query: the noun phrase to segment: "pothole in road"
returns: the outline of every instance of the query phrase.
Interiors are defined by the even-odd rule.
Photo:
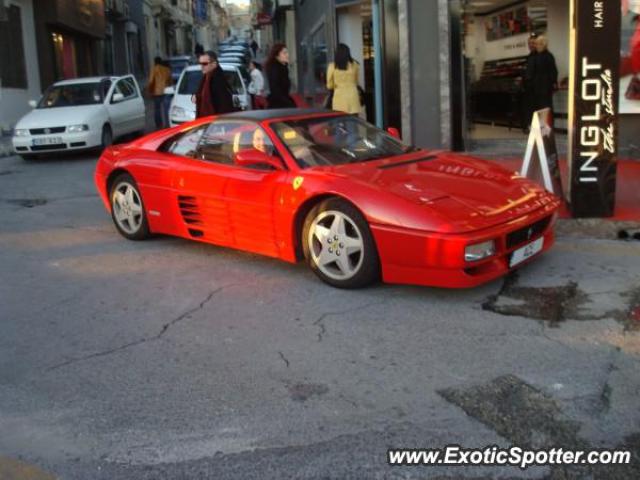
[[[577,287],[577,284],[572,282],[565,286],[549,287],[522,287],[516,285],[517,277],[513,275],[506,279],[503,287],[497,295],[493,295],[482,305],[482,309],[509,316],[519,316],[557,323],[566,319],[568,310],[575,311],[576,307],[588,299]]]
[[[517,274],[512,274],[505,279],[503,286],[497,294],[489,297],[482,305],[482,309],[506,316],[516,316],[549,322],[550,327],[557,326],[562,322],[568,319],[585,321],[594,320],[614,319],[623,324],[626,330],[640,331],[640,287],[616,293],[626,302],[626,307],[613,309],[605,312],[594,313],[588,308],[588,303],[593,300],[584,292],[579,289],[577,283],[571,282],[566,285],[550,287],[525,287],[517,285]]]
[[[564,414],[554,398],[526,383],[514,375],[504,375],[485,384],[461,388],[446,389],[438,391],[439,395],[506,439],[513,445],[531,449],[544,449],[561,448],[565,450],[592,450],[596,447],[579,436],[580,423],[570,419]],[[551,475],[545,478],[575,480],[587,478],[595,480],[623,479],[640,478],[640,434],[636,433],[625,438],[615,449],[629,451],[632,458],[630,464],[570,465],[551,465]],[[606,384],[601,402],[607,403],[612,390]]]
[[[560,409],[553,399],[513,375],[505,375],[485,384],[464,389],[448,389],[437,392],[447,401],[458,406],[467,414],[484,424],[515,444],[532,448],[541,448],[546,446],[561,445],[565,448],[572,448],[583,446],[577,436],[580,425],[564,418]]]
[[[37,206],[41,206],[47,204],[48,200],[41,198],[33,198],[29,199],[10,199],[5,201],[10,204],[15,205],[26,208],[33,208]]]
[[[310,398],[314,396],[320,396],[328,393],[329,389],[326,385],[322,384],[302,383],[298,383],[296,384],[290,385],[287,387],[290,395],[293,400],[297,402],[305,402]]]

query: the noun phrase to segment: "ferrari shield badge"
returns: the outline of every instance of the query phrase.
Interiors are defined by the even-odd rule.
[[[294,190],[298,190],[301,186],[303,183],[304,179],[302,176],[298,176],[294,178],[293,182],[293,186]]]

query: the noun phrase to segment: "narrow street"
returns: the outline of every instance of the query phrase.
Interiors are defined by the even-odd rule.
[[[591,477],[576,467],[537,467],[526,470],[500,467],[388,467],[387,448],[437,448],[456,443],[468,448],[496,444],[540,448],[561,444],[564,448],[629,448],[640,457],[640,377],[640,242],[561,235],[556,246],[543,258],[506,279],[469,291],[382,285],[358,291],[336,290],[320,282],[305,266],[163,236],[139,243],[125,241],[117,232],[96,195],[92,177],[96,156],[78,156],[26,162],[17,157],[0,158],[0,296],[2,329],[0,355],[0,473],[16,467],[16,460],[62,479],[192,479],[499,478],[640,478],[639,462],[620,467],[596,466]]]

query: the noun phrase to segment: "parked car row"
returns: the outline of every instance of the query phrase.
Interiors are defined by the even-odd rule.
[[[15,127],[12,141],[15,152],[26,160],[42,153],[61,151],[71,151],[98,148],[103,149],[112,144],[113,139],[127,135],[145,133],[145,104],[138,84],[132,74],[120,77],[97,77],[81,78],[56,82],[47,89],[39,101],[32,100],[30,104],[33,110],[19,120]]]
[[[128,135],[144,133],[146,117],[144,100],[138,83],[131,74],[120,77],[110,76],[81,78],[59,81],[50,86],[39,101],[32,100],[30,104],[33,109],[18,122],[14,130],[13,141],[14,151],[26,160],[43,153],[92,149],[103,149],[112,144],[115,139]],[[195,105],[192,100],[202,77],[201,67],[195,64],[195,57],[185,55],[169,57],[168,63],[171,70],[174,86],[166,89],[165,94],[173,96],[169,112],[170,127],[195,119]],[[250,58],[249,43],[237,40],[228,40],[219,44],[219,63],[233,92],[234,104],[238,110],[247,110],[252,102],[248,92],[249,76],[246,64]]]
[[[169,111],[169,122],[172,127],[188,121],[194,120],[196,115],[196,109],[195,104],[192,100],[192,97],[196,92],[202,78],[202,71],[200,65],[190,65],[183,70],[181,75],[174,87],[170,87],[165,90],[166,94],[173,95]],[[224,72],[228,83],[232,90],[234,103],[238,110],[247,110],[251,104],[251,100],[248,90],[248,83],[243,76],[239,67],[235,65],[223,64],[221,62],[220,67]]]

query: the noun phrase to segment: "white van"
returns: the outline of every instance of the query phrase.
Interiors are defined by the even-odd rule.
[[[170,87],[164,92],[173,94],[169,112],[169,120],[172,127],[188,121],[195,120],[196,108],[192,100],[192,96],[196,93],[202,78],[202,68],[198,65],[193,65],[185,68],[182,73],[175,87]],[[228,83],[232,89],[234,104],[239,110],[246,110],[250,108],[251,100],[247,87],[240,68],[234,65],[220,64],[225,74]]]

